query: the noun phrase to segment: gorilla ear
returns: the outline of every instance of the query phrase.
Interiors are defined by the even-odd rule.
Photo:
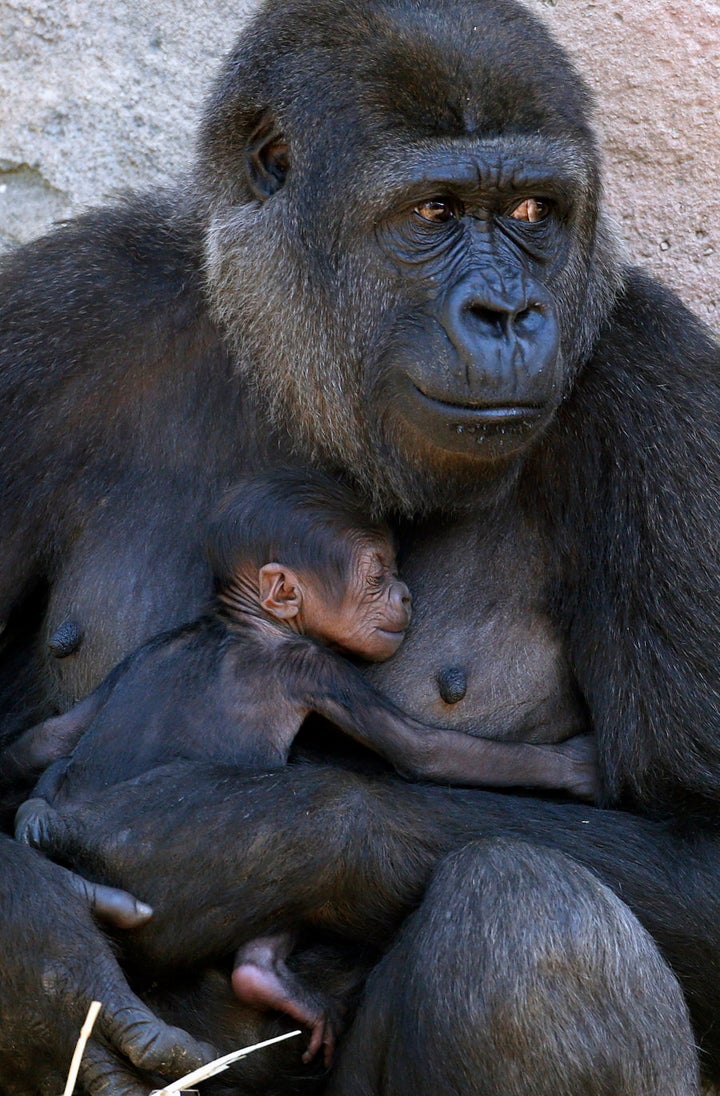
[[[245,162],[248,179],[254,195],[259,199],[265,201],[281,189],[285,182],[290,166],[289,145],[273,117],[266,114],[251,136],[245,152]]]

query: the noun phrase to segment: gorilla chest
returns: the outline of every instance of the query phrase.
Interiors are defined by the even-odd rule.
[[[413,620],[404,644],[394,658],[367,670],[372,681],[402,708],[421,720],[496,739],[547,742],[559,741],[586,728],[584,708],[570,668],[563,639],[548,613],[544,556],[540,541],[518,521],[499,529],[494,523],[458,522],[446,527],[425,528],[413,537],[404,556],[401,569],[413,595]]]

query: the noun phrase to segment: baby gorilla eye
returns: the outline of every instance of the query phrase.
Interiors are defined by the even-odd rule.
[[[455,218],[457,214],[455,205],[447,199],[441,198],[437,198],[422,203],[414,208],[413,212],[418,216],[429,223],[438,224],[443,224],[448,222]]]
[[[549,215],[551,208],[550,202],[539,198],[526,198],[509,212],[510,217],[517,220],[529,223],[535,223],[545,219]]]

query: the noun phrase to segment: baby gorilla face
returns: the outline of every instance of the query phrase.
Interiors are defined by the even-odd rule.
[[[342,600],[334,605],[317,579],[306,588],[303,606],[303,620],[305,633],[326,644],[371,661],[383,661],[391,657],[402,643],[411,615],[411,597],[407,586],[398,578],[394,551],[389,542],[382,540],[359,542],[353,558],[353,566]]]

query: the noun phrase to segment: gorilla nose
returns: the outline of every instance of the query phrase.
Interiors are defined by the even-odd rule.
[[[531,327],[536,315],[544,311],[539,302],[509,304],[491,300],[486,296],[480,297],[474,296],[462,304],[460,322],[467,324],[475,323],[480,329],[484,326],[488,334],[494,334],[500,337],[511,335],[522,326]]]
[[[441,322],[466,371],[470,388],[497,389],[507,398],[522,400],[527,398],[526,385],[537,374],[542,373],[558,352],[558,331],[554,313],[543,292],[524,279],[515,277],[505,278],[496,270],[487,278],[471,277],[462,280],[451,289],[445,300]]]
[[[547,308],[537,295],[531,294],[526,283],[516,277],[505,279],[495,270],[492,277],[464,279],[448,293],[445,304],[445,324],[451,339],[463,344],[471,337],[511,338],[531,329],[539,323]]]

